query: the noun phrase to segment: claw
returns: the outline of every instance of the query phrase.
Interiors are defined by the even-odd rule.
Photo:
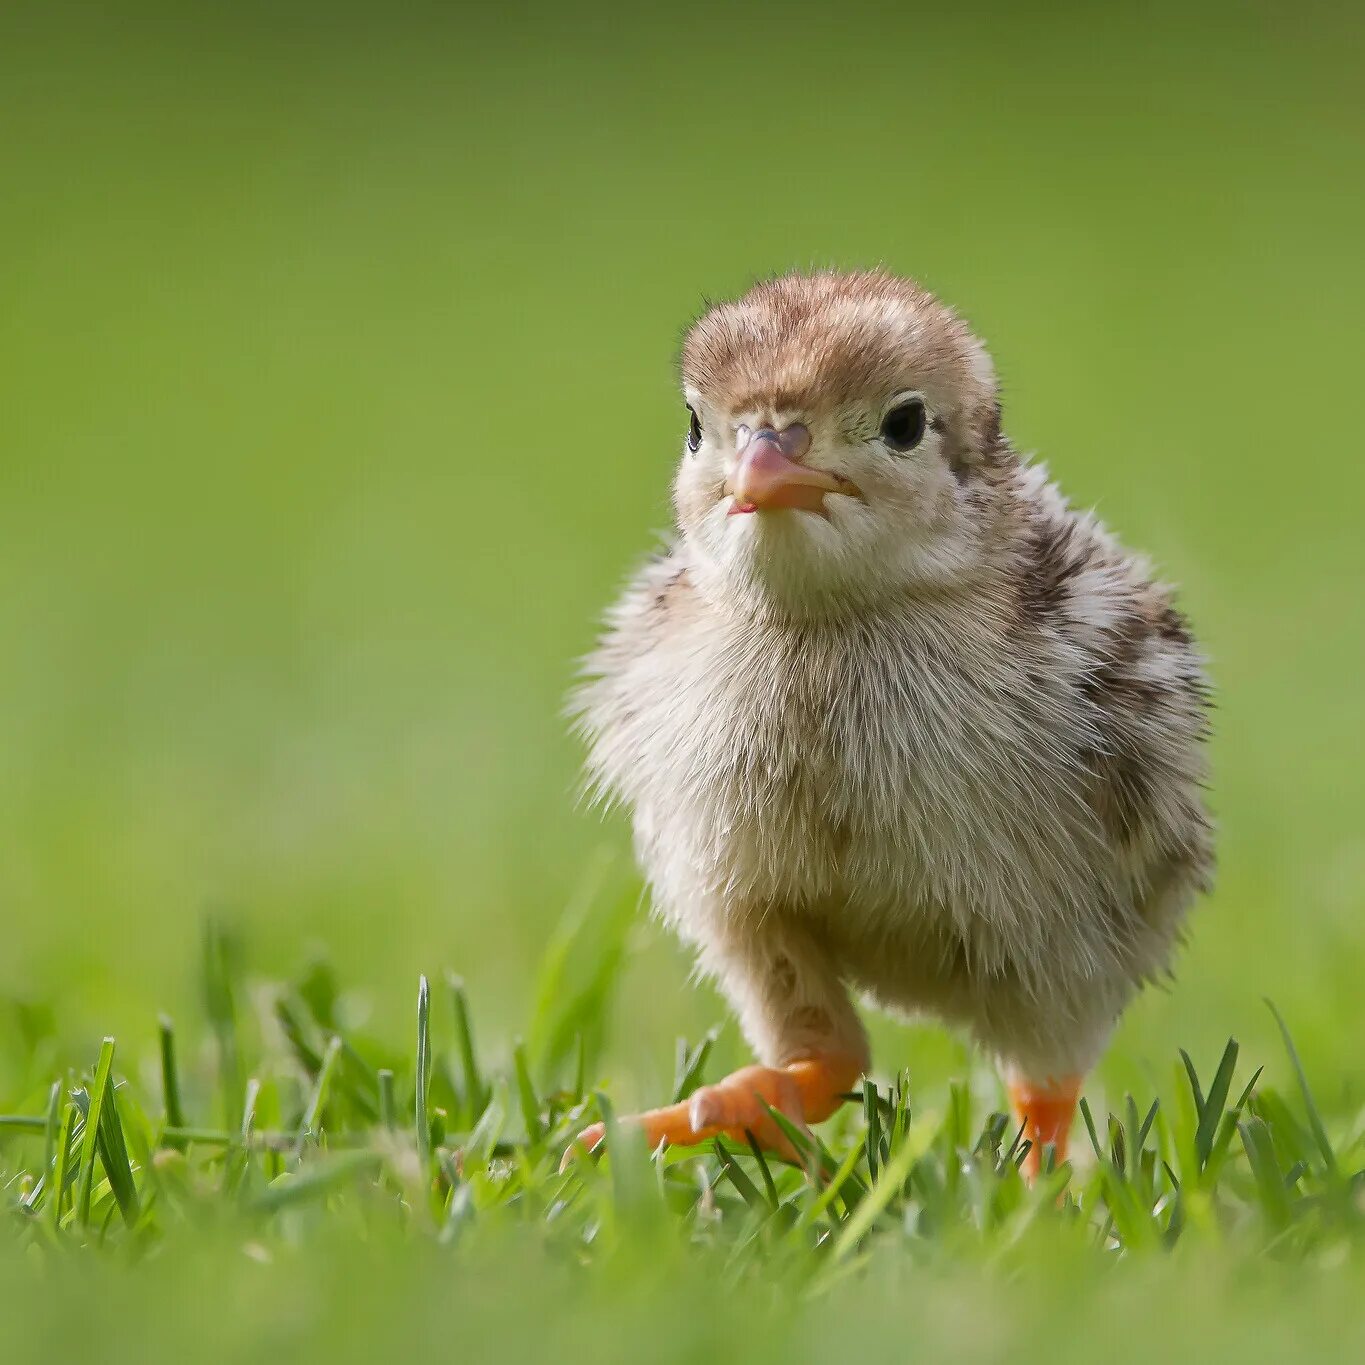
[[[597,1122],[582,1130],[564,1152],[559,1168],[560,1173],[564,1173],[581,1151],[589,1154],[595,1151],[605,1139],[605,1123]]]
[[[720,1124],[723,1118],[722,1107],[714,1093],[714,1087],[705,1087],[695,1092],[690,1101],[688,1111],[690,1125],[694,1131],[700,1131]]]

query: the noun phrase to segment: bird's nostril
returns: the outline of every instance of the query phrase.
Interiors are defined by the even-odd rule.
[[[808,428],[800,423],[794,423],[775,435],[779,445],[786,457],[799,461],[810,449],[811,439]]]

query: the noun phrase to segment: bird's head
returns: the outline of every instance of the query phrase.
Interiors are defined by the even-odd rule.
[[[881,272],[790,275],[762,283],[738,300],[712,307],[692,327],[683,346],[682,371],[688,429],[673,492],[678,519],[704,592],[737,602],[774,605],[791,615],[821,614],[913,589],[938,590],[970,575],[988,549],[1007,451],[1001,436],[997,385],[988,354],[957,316],[915,284]]]

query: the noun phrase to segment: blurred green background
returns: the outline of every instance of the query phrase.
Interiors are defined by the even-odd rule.
[[[0,16],[0,729],[0,993],[52,1003],[73,1049],[106,1030],[150,1051],[154,1009],[190,1010],[200,916],[210,908],[236,919],[261,971],[289,970],[321,944],[389,1032],[406,1031],[418,970],[459,969],[494,1053],[526,1017],[545,936],[607,848],[606,895],[633,895],[626,829],[575,805],[577,754],[560,703],[602,608],[668,522],[667,487],[683,424],[672,368],[681,329],[703,301],[789,266],[878,264],[915,275],[962,309],[991,343],[1005,384],[1007,430],[1174,579],[1210,651],[1219,691],[1214,799],[1222,828],[1219,891],[1197,916],[1175,988],[1135,1007],[1103,1072],[1113,1084],[1167,1073],[1178,1043],[1209,1065],[1230,1033],[1279,1066],[1265,995],[1285,1010],[1329,1109],[1361,1103],[1359,984],[1365,972],[1362,706],[1360,367],[1365,280],[1360,8],[1256,4],[1182,10],[870,5],[770,10],[700,5],[651,14],[576,6],[63,8],[14,3]],[[642,916],[630,948],[603,1067],[624,1099],[650,1098],[670,1073],[672,1039],[723,1017],[716,996],[688,985],[683,954]],[[878,1064],[940,1076],[964,1055],[937,1031],[878,1026]]]

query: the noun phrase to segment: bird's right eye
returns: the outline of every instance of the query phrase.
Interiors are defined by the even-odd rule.
[[[694,453],[698,451],[702,442],[702,428],[699,416],[692,406],[688,404],[689,423],[687,437],[688,449]]]
[[[924,400],[916,396],[898,403],[885,414],[882,420],[880,434],[883,441],[893,450],[899,453],[909,452],[919,444],[925,432],[926,420]]]

